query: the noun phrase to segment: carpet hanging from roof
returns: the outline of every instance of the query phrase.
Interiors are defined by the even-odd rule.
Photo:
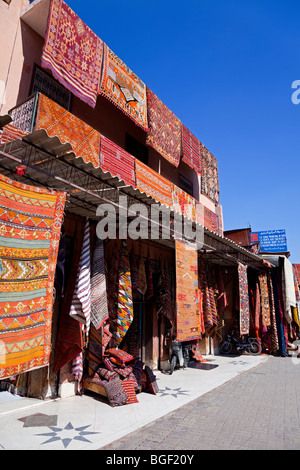
[[[193,244],[185,242],[181,240],[175,240],[176,272],[176,314],[177,336],[177,341],[189,341],[201,338],[201,321],[198,300],[199,302],[198,289],[198,253],[196,248]]]
[[[186,163],[198,173],[201,173],[201,144],[199,140],[182,124],[182,160]]]
[[[1,226],[0,249],[0,354],[1,360],[0,379],[5,378],[47,365],[49,360],[51,341],[51,329],[54,280],[61,228],[66,196],[64,192],[57,192],[26,185],[9,179],[0,174],[0,214]]]
[[[153,197],[157,201],[169,207],[172,207],[172,183],[149,167],[138,160],[135,160],[136,187],[142,192],[144,192],[149,196]]]
[[[41,61],[43,67],[50,69],[55,78],[64,86],[76,96],[90,105],[95,108],[102,69],[103,55],[103,41],[95,35],[93,31],[87,26],[63,0],[52,0],[49,14],[45,41]]]
[[[240,317],[240,335],[249,334],[250,319],[249,300],[248,285],[247,270],[247,266],[242,264],[243,263],[238,263],[238,281],[239,285]]]
[[[99,168],[100,137],[100,133],[43,94],[39,94],[38,106],[35,130],[44,129],[51,138],[57,136],[63,144],[70,143],[77,157],[81,157],[86,163],[91,163],[95,168]]]
[[[110,172],[112,176],[117,176],[121,180],[122,180],[128,185],[135,187],[135,158],[130,154],[113,142],[104,136],[102,134],[101,136],[100,164],[102,170],[106,172]]]
[[[148,88],[147,89],[148,128],[147,138],[146,143],[151,146],[169,162],[176,167],[179,166],[181,153],[181,122],[165,104]]]
[[[107,98],[116,106],[139,126],[146,130],[147,130],[147,105],[146,86],[126,65],[105,43],[104,45],[103,72],[98,92]]]

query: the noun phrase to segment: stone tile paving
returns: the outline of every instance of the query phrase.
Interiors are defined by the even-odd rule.
[[[300,450],[300,361],[293,357],[271,357],[269,360],[248,371],[240,374],[228,382],[148,425],[102,448],[104,450],[214,450],[220,449],[235,450]]]

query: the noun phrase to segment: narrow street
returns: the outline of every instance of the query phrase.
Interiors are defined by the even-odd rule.
[[[241,374],[224,384],[150,424],[102,448],[101,450],[153,450],[157,451],[166,450],[300,450],[300,360],[295,357],[271,357],[269,360]]]

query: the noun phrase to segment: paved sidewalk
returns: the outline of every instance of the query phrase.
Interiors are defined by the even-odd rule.
[[[186,450],[300,450],[300,360],[296,356],[284,358],[270,357],[269,360],[253,368],[194,400],[134,433],[128,435],[103,448],[103,450],[150,450],[155,451],[170,450],[175,451]]]
[[[250,392],[255,394],[259,403],[267,392],[262,387],[262,381],[265,382],[264,371],[273,367],[275,372],[274,378],[269,371],[266,376],[273,382],[277,376],[279,396],[287,404],[287,395],[283,395],[281,375],[276,372],[277,363],[287,364],[289,359],[274,359],[266,355],[252,356],[244,356],[206,356],[208,362],[192,364],[198,366],[175,371],[173,375],[164,374],[155,370],[159,391],[156,395],[143,392],[137,395],[138,403],[112,408],[104,397],[93,395],[76,396],[68,398],[42,401],[33,399],[14,397],[6,392],[0,392],[0,449],[57,450],[95,450],[107,446],[108,450],[123,444],[128,449],[142,449],[152,445],[168,449],[180,446],[186,425],[189,445],[198,445],[206,434],[206,446],[217,445],[213,437],[216,433],[213,429],[229,425],[226,417],[238,405],[240,410],[250,397]],[[284,391],[292,397],[296,384],[294,389]],[[219,430],[216,435],[224,437],[226,433]],[[128,435],[123,442],[113,442]],[[155,429],[147,426],[155,421]],[[155,441],[155,435],[159,436],[160,442]],[[297,409],[294,408],[294,415],[297,416]],[[251,417],[251,406],[248,413]],[[265,406],[269,406],[268,398]],[[129,434],[137,430],[135,435]],[[233,379],[233,389],[230,384]]]

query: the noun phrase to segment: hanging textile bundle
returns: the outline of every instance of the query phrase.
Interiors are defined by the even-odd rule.
[[[105,270],[104,255],[104,250],[103,241],[97,238],[95,249],[93,256],[92,266],[91,281],[91,321],[98,330],[101,327],[104,321],[108,319],[108,307],[107,303],[106,280]]]
[[[119,261],[119,268],[118,273],[119,277],[118,288],[118,300],[117,315],[113,323],[114,327],[113,336],[118,346],[121,343],[133,320],[133,307],[132,292],[130,268],[129,258],[127,250],[127,246],[125,240],[122,243]]]
[[[90,324],[90,312],[91,308],[90,287],[90,234],[89,221],[87,218],[85,226],[84,236],[79,268],[75,290],[73,297],[71,306],[70,311],[70,316],[82,323],[86,325],[86,332],[88,335]]]

